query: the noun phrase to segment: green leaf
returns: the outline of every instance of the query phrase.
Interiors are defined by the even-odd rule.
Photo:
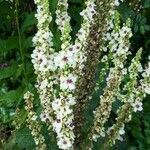
[[[14,16],[14,14],[13,9],[10,7],[10,3],[9,3],[5,1],[4,1],[0,3],[0,13],[2,18],[3,16],[6,20],[8,15],[10,16]]]
[[[136,23],[134,26],[134,32],[136,33],[138,30],[138,25]]]
[[[29,129],[27,128],[21,128],[16,134],[16,142],[17,146],[21,149],[33,149],[35,146],[34,141]]]
[[[14,36],[10,37],[6,40],[1,40],[0,38],[0,55],[1,55],[8,52],[13,49],[17,48],[18,49],[19,48],[18,37]]]
[[[144,34],[145,33],[145,29],[144,26],[140,26],[140,30],[141,34]]]
[[[23,47],[23,49],[25,49],[29,48],[33,46],[32,39],[34,37],[29,37],[27,38],[25,40],[25,37],[22,41]]]
[[[15,63],[14,65],[13,65],[9,67],[3,68],[5,69],[0,69],[0,80],[8,78],[14,75],[15,75],[16,72],[18,67],[17,66]]]
[[[144,25],[145,30],[148,31],[150,30],[150,26],[148,25]]]
[[[6,49],[10,50],[15,48],[19,48],[18,36],[10,36],[8,39],[6,45],[7,43],[6,48]]]
[[[136,17],[136,22],[140,22],[142,18],[142,17],[139,13]]]
[[[1,40],[0,38],[0,54],[5,52],[7,43],[7,40]]]
[[[22,100],[24,92],[24,88],[20,87],[18,89],[14,90],[12,90],[4,94],[0,94],[0,103],[8,107],[11,107],[16,105],[16,103],[20,101],[21,98]]]
[[[150,0],[145,0],[144,3],[144,8],[149,8],[150,6]]]
[[[15,134],[11,136],[9,140],[5,143],[4,148],[4,150],[24,150],[22,149],[26,150],[24,149],[29,150],[33,150],[35,147],[34,141],[31,134],[29,129],[25,127],[22,128],[15,133]]]
[[[36,25],[37,21],[35,17],[34,16],[35,13],[33,12],[29,14],[26,14],[26,16],[21,27],[21,31],[22,33],[28,29],[28,27],[30,27],[34,25]]]

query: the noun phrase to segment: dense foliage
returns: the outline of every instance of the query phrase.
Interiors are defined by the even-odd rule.
[[[26,126],[27,113],[25,109],[25,102],[23,98],[24,93],[28,90],[32,91],[36,97],[34,102],[35,110],[39,115],[41,108],[37,94],[34,85],[36,81],[36,75],[34,75],[34,70],[31,61],[31,56],[33,49],[32,39],[36,32],[36,27],[37,21],[34,16],[36,7],[33,1],[29,0],[20,0],[22,1],[14,0],[13,2],[8,0],[0,0],[0,149],[9,150],[19,150],[28,149],[26,150],[34,149],[35,145],[29,129]],[[121,15],[122,22],[126,22],[127,18],[131,18],[131,23],[133,34],[131,41],[132,56],[130,54],[129,63],[140,47],[143,47],[142,64],[144,66],[148,59],[150,43],[150,0],[128,0],[117,7]],[[117,145],[114,149],[127,150],[125,149],[134,150],[146,150],[150,149],[150,103],[148,95],[144,100],[144,111],[134,114],[132,121],[126,126],[126,131],[125,140],[122,142],[118,142]],[[71,35],[74,39],[75,35],[80,27],[81,21],[82,21],[79,13],[84,7],[84,0],[69,0],[69,14],[71,17],[71,22],[72,30]],[[95,102],[91,101],[87,113],[86,112],[87,123],[84,129],[83,133],[85,133],[92,119],[92,114],[91,110],[97,106],[99,94],[95,93],[94,98]],[[56,23],[52,21],[50,28],[54,35],[54,48],[59,51],[61,43],[60,37],[61,33],[56,27]],[[45,127],[43,127],[43,134],[45,135],[48,148],[53,150],[58,149],[56,145],[55,135],[48,135]],[[56,18],[55,12],[57,4],[57,0],[50,0],[50,9],[53,17]],[[120,105],[120,103],[115,103],[113,113],[109,122],[111,124],[113,123],[116,116],[116,110]],[[95,150],[99,150],[100,141],[94,145]]]

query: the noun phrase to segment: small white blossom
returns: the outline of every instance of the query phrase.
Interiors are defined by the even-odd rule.
[[[47,122],[45,121],[50,120],[50,117],[48,113],[43,112],[40,114],[40,118],[42,122]]]
[[[150,95],[150,86],[147,86],[144,88],[145,92],[146,93]]]
[[[125,133],[124,127],[122,127],[119,131],[120,136],[121,135],[124,135]]]
[[[92,138],[93,140],[93,141],[97,142],[97,139],[101,136],[99,135],[94,134]]]
[[[36,114],[35,116],[34,114],[31,119],[31,120],[35,121],[37,118]]]
[[[142,102],[138,101],[135,101],[135,102],[131,104],[133,108],[134,112],[141,111],[143,110],[143,106],[142,108],[143,105]]]
[[[62,149],[66,150],[71,149],[72,145],[72,141],[71,143],[70,138],[64,137],[61,138],[57,140],[59,141],[57,143],[60,149]]]
[[[74,68],[76,65],[75,56],[73,52],[68,50],[69,51],[61,51],[57,54],[55,54],[55,58],[54,59],[55,65],[59,67],[61,69],[63,69],[67,66],[65,65],[69,65],[69,66]]]
[[[67,76],[61,76],[60,79],[60,87],[62,90],[66,90],[66,89],[70,90],[74,90],[75,89],[75,85],[77,78],[75,75],[70,74]]]
[[[58,135],[60,131],[61,131],[62,125],[62,119],[58,119],[58,118],[54,121],[53,125],[53,129]]]

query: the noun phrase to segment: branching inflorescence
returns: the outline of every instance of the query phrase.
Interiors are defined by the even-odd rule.
[[[53,35],[49,28],[52,18],[49,8],[49,0],[35,0],[35,4],[37,5],[37,12],[35,16],[38,21],[37,28],[37,32],[33,39],[33,43],[35,48],[31,56],[37,78],[37,82],[35,86],[38,92],[42,110],[40,116],[41,121],[46,123],[49,131],[54,131],[56,134],[57,144],[60,149],[68,150],[75,149],[81,149],[81,145],[83,142],[81,130],[85,120],[84,115],[87,103],[91,96],[96,83],[94,80],[98,64],[102,62],[106,64],[99,76],[102,80],[106,74],[105,71],[110,71],[106,80],[107,84],[100,96],[100,103],[94,111],[94,118],[92,127],[88,135],[89,141],[87,149],[93,148],[93,141],[96,141],[101,136],[106,138],[104,146],[106,149],[110,146],[114,144],[116,140],[121,138],[125,124],[129,121],[132,111],[142,110],[142,100],[150,90],[149,83],[149,66],[144,71],[142,75],[144,77],[140,81],[139,87],[137,81],[138,74],[142,72],[140,60],[142,51],[141,48],[137,53],[137,55],[133,59],[128,70],[124,67],[126,63],[127,57],[130,53],[130,40],[132,33],[129,19],[121,26],[119,12],[115,9],[119,4],[119,0],[86,0],[84,9],[80,14],[82,18],[82,22],[81,27],[77,33],[74,43],[70,34],[72,28],[70,24],[70,17],[67,12],[69,4],[67,0],[58,0],[55,21],[61,34],[61,47],[59,51],[56,51],[53,45]],[[29,92],[27,92],[24,97],[26,101],[26,109],[28,113],[27,121],[38,149],[46,149],[46,146],[44,138],[40,131],[41,127],[36,114],[33,109],[33,95]],[[105,125],[109,118],[112,109],[112,105],[117,98],[122,101],[123,104],[117,112],[118,116],[116,119],[116,123],[106,131]],[[125,85],[123,89],[119,88],[128,71],[130,79]],[[100,62],[99,60],[102,52],[107,53]],[[126,92],[125,96],[121,94],[122,90]],[[109,61],[111,61],[113,65],[109,67]]]

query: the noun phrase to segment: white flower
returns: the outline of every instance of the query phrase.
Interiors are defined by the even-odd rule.
[[[139,64],[138,69],[139,72],[142,72],[143,70],[143,68],[141,64]]]
[[[40,144],[39,143],[39,139],[35,138],[34,140],[36,145]],[[33,133],[33,135],[34,135],[34,134]]]
[[[149,77],[150,75],[150,65],[149,63],[149,67],[145,69],[142,75],[144,77]]]
[[[31,120],[35,121],[37,118],[36,114],[35,116],[34,114],[31,119]]]
[[[121,135],[125,134],[125,131],[123,126],[119,131],[120,136]]]
[[[50,119],[50,117],[48,113],[43,112],[40,114],[40,118],[42,122],[45,122]]]
[[[64,121],[66,126],[72,130],[73,130],[75,126],[74,127],[73,119],[74,121],[74,117],[75,116],[71,115],[64,120],[66,121]]]
[[[58,139],[58,143],[57,143],[60,149],[62,149],[66,150],[71,149],[72,145],[72,141],[71,143],[70,138],[66,137],[61,137],[63,138]]]
[[[51,32],[46,32],[43,34],[43,38],[48,39],[50,38],[48,37],[52,36],[51,33]]]
[[[34,95],[28,91],[24,94],[24,99],[28,99],[32,96]]]
[[[51,56],[47,56],[47,66],[50,71],[54,71],[58,68],[57,67],[54,62],[54,55],[49,55]]]
[[[87,36],[86,35],[87,31],[82,28],[81,28],[76,35],[78,37],[79,41],[85,41]]]
[[[135,102],[131,104],[133,108],[134,112],[141,111],[143,110],[142,104],[143,106],[142,102],[138,101],[135,101]]]
[[[39,49],[35,49],[33,52],[33,54],[31,54],[31,56],[34,61],[38,61],[42,60],[43,56],[43,52]]]
[[[121,141],[122,142],[123,141],[123,137],[120,135],[118,135],[117,139]]]
[[[84,17],[83,18],[89,21],[93,20],[93,15],[96,13],[95,8],[96,4],[95,6],[94,2],[89,1],[85,4],[87,5],[86,9],[81,12],[80,15]]]
[[[101,62],[105,62],[109,59],[108,58],[105,54],[101,60]]]
[[[65,51],[61,51],[57,54],[55,54],[55,58],[54,59],[55,65],[59,67],[61,69],[65,68],[65,67],[67,64],[72,67],[74,68],[76,66],[76,62],[74,56],[75,58],[75,56],[73,52],[69,50]]]
[[[73,111],[73,110],[68,107],[70,106],[60,106],[62,107],[58,108],[57,114],[56,114],[58,118],[64,118],[71,114]]]
[[[61,101],[61,99],[54,99],[53,103],[52,101],[52,106],[53,110],[57,111],[60,110],[61,104],[62,106]]]
[[[112,127],[109,127],[107,131],[108,136],[110,134],[112,129],[113,129],[113,125]]]
[[[75,97],[74,97],[70,94],[69,93],[67,101],[69,106],[70,104],[71,106],[76,104]]]
[[[126,134],[125,133],[124,126],[119,130],[119,133],[117,139],[121,141],[123,141],[123,139],[122,135]]]
[[[96,135],[95,133],[92,137],[93,141],[97,142],[97,140],[100,136],[101,135]]]
[[[61,131],[62,125],[62,119],[56,119],[53,124],[53,129],[57,134]]]
[[[75,85],[77,78],[75,75],[71,74],[67,75],[69,76],[61,76],[60,79],[60,88],[63,90],[69,89],[70,90],[74,90],[75,89]]]
[[[146,93],[150,95],[150,86],[147,86],[144,88],[145,92]]]
[[[40,87],[38,87],[42,90],[45,89],[48,85],[48,80],[46,79],[42,81],[41,80]]]
[[[115,0],[115,1],[114,5],[116,6],[120,6],[118,5],[120,4],[118,0]]]

